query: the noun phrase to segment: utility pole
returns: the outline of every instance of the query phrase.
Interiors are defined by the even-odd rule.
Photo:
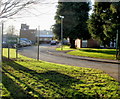
[[[37,59],[39,62],[40,54],[39,56],[40,52],[40,26],[38,26],[37,37],[37,43],[38,47],[37,54]]]

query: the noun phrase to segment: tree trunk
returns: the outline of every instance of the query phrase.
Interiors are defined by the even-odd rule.
[[[104,40],[103,43],[104,48],[106,48],[106,44]]]
[[[82,39],[80,39],[80,48],[82,48]]]
[[[70,48],[76,48],[75,45],[75,39],[71,38],[70,39]]]

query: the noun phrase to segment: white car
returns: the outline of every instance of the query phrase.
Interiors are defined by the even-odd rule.
[[[20,46],[31,46],[32,44],[33,43],[29,40],[20,40]]]
[[[22,40],[20,40],[20,45],[23,46],[27,46],[28,44],[26,41]]]
[[[49,43],[52,45],[56,45],[57,43],[57,41],[53,40]]]

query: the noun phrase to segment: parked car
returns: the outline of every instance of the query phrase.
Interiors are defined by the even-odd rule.
[[[31,46],[33,44],[31,40],[29,40],[27,41],[29,46]]]
[[[23,47],[27,46],[28,45],[26,41],[22,40],[20,40],[20,46]]]
[[[57,43],[57,41],[53,40],[49,43],[52,45],[56,45]]]
[[[20,45],[21,47],[30,46],[32,45],[32,41],[27,39],[28,38],[20,38]]]
[[[8,47],[8,43],[7,45],[6,41],[3,41],[2,44],[3,49],[4,48]]]
[[[68,40],[63,40],[63,44],[65,45],[69,45],[70,44]]]

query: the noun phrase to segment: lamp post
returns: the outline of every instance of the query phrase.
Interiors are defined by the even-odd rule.
[[[61,50],[63,50],[63,22],[64,16],[60,16],[61,20]]]
[[[53,24],[50,28],[50,32],[53,34],[53,29],[52,31],[53,26]],[[54,39],[55,36],[54,35],[50,41]]]
[[[120,52],[119,52],[120,51],[120,46],[119,43],[120,41],[119,41],[119,31],[118,31],[118,23],[117,23],[117,33],[116,33],[116,59],[119,60],[120,57],[119,54],[120,55]],[[117,20],[118,20],[119,17],[117,16]],[[117,22],[119,22],[117,21]]]

